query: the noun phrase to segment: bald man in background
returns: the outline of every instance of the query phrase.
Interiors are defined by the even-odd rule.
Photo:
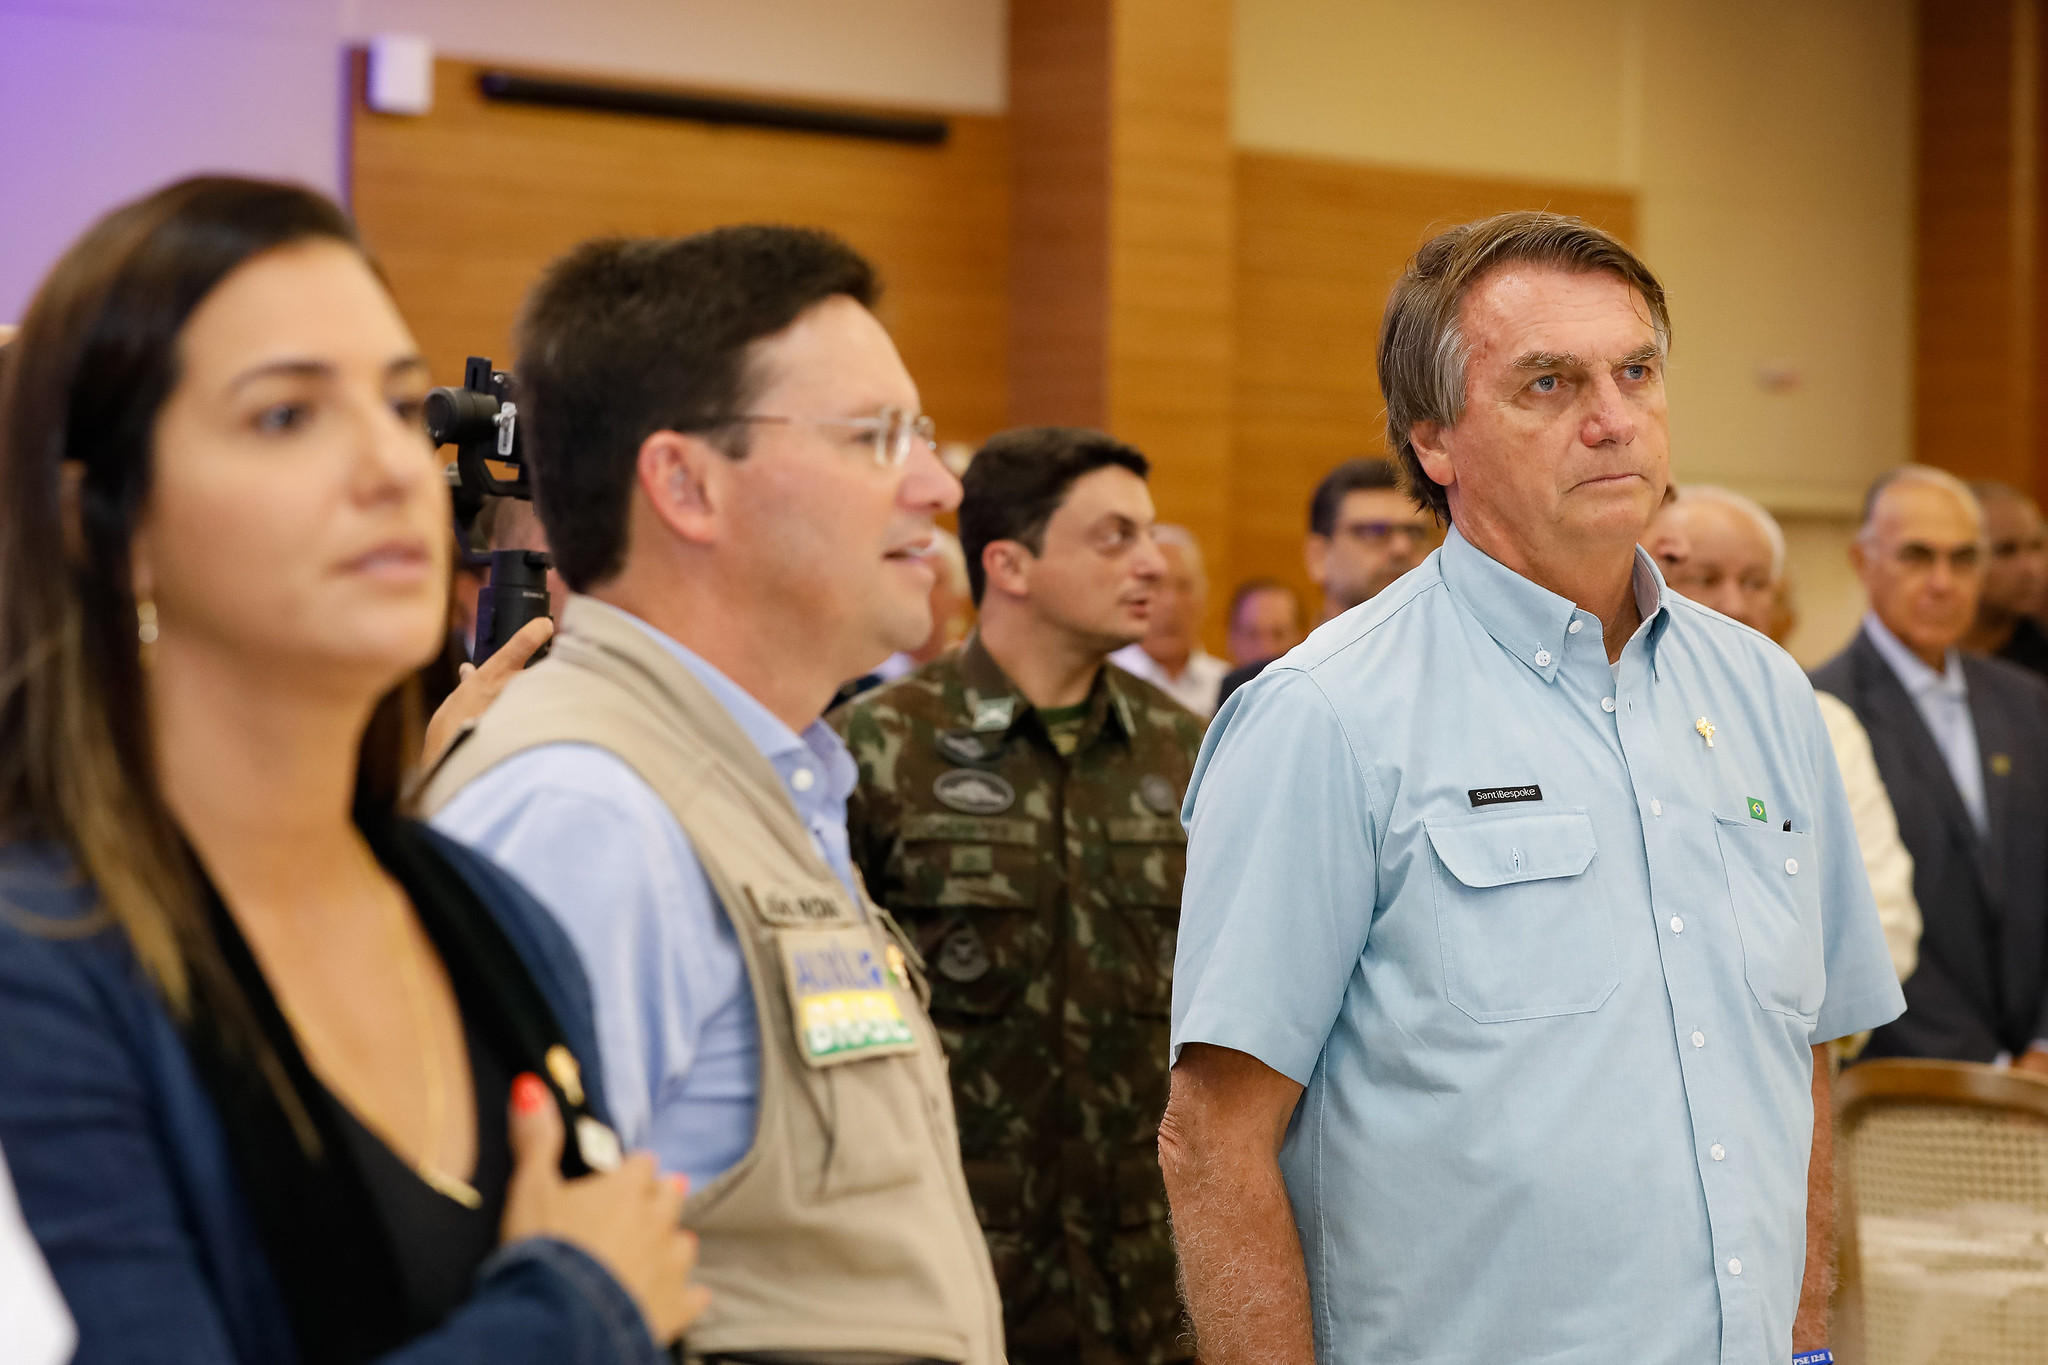
[[[1783,529],[1767,510],[1747,496],[1715,486],[1689,485],[1677,489],[1639,542],[1656,558],[1672,590],[1766,634],[1782,647],[1793,619],[1780,607],[1787,569]],[[1843,778],[1866,871],[1895,970],[1902,983],[1914,970],[1923,921],[1913,891],[1914,863],[1900,836],[1895,810],[1877,766],[1868,735],[1847,703],[1822,691],[1815,696]]]
[[[1907,1011],[1876,1031],[1866,1055],[1937,1058],[2014,1065],[2048,1074],[2048,840],[2048,683],[2014,664],[1964,653],[1959,647],[1977,617],[1986,555],[1984,517],[1975,494],[1951,474],[1924,466],[1904,466],[1879,477],[1866,498],[1862,525],[1850,559],[1871,601],[1860,631],[1848,648],[1812,674],[1816,687],[1847,702],[1865,728],[1915,866],[1914,886],[1924,923],[1917,970],[1905,984]]]

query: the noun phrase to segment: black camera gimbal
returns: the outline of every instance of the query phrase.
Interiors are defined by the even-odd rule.
[[[436,387],[425,398],[427,432],[436,445],[455,444],[458,453],[451,477],[458,545],[473,563],[482,560],[469,546],[469,534],[488,497],[510,497],[531,501],[531,483],[522,458],[512,374],[494,369],[488,357],[468,357],[463,388]],[[552,559],[545,553],[528,550],[501,550],[489,552],[487,578],[478,600],[473,662],[481,664],[531,620],[551,614],[547,575]],[[500,478],[489,465],[510,466],[512,477]]]

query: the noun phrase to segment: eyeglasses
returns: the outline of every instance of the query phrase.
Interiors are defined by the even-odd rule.
[[[900,468],[909,458],[915,445],[920,443],[929,451],[937,451],[933,418],[893,406],[885,406],[873,417],[837,418],[815,418],[777,415],[739,414],[713,420],[704,424],[706,430],[733,424],[784,424],[846,429],[863,433],[870,446],[876,464],[885,469]]]
[[[1960,574],[1975,573],[1980,566],[1981,558],[1979,547],[1973,544],[1954,547],[1944,550],[1919,542],[1908,542],[1897,547],[1893,554],[1894,561],[1908,572],[1918,574],[1931,571],[1938,562],[1945,562],[1952,573]]]
[[[1340,534],[1371,547],[1383,546],[1397,536],[1403,537],[1411,547],[1419,548],[1430,539],[1429,527],[1406,522],[1370,521],[1343,524],[1339,529]]]

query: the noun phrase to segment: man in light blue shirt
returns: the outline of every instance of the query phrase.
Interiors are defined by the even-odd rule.
[[[683,1173],[700,1189],[739,1160],[753,1141],[757,1108],[759,1028],[741,949],[687,837],[661,800],[622,759],[595,745],[555,744],[530,749],[493,769],[490,781],[469,784],[434,815],[435,827],[488,852],[514,871],[566,927],[592,980],[614,1123],[627,1145],[653,1149],[665,1170]],[[845,746],[821,720],[797,732],[699,655],[634,617],[636,624],[693,671],[773,765],[829,867],[853,890],[845,810],[858,774]]]
[[[1512,213],[1454,230],[1424,246],[1391,297],[1379,354],[1390,436],[1412,490],[1452,526],[1443,548],[1371,602],[1327,624],[1227,704],[1209,733],[1188,802],[1190,853],[1173,1002],[1174,1085],[1160,1144],[1192,1312],[1207,1365],[1404,1361],[1424,1365],[1778,1365],[1825,1342],[1826,1283],[1805,1277],[1810,1174],[1825,1238],[1825,1069],[1819,1045],[1895,1017],[1902,1008],[1830,745],[1806,680],[1763,636],[1672,594],[1635,544],[1668,483],[1664,360],[1670,336],[1661,288],[1625,246],[1573,219]]]
[[[692,672],[771,764],[824,861],[860,902],[848,844],[845,806],[857,777],[850,753],[819,716],[840,682],[930,633],[932,515],[958,505],[959,483],[937,462],[918,411],[918,392],[886,334],[865,307],[875,286],[865,264],[840,245],[784,229],[732,229],[679,249],[653,242],[621,252],[696,251],[710,263],[674,267],[670,299],[639,298],[637,308],[673,312],[662,331],[669,354],[637,362],[669,374],[579,373],[575,356],[555,357],[558,406],[588,423],[625,406],[659,410],[642,424],[674,430],[619,431],[611,466],[590,455],[606,432],[578,431],[575,453],[536,495],[557,565],[571,586],[622,614]],[[613,1119],[627,1147],[647,1147],[700,1190],[739,1162],[756,1140],[761,1046],[757,1004],[738,940],[688,837],[664,801],[622,757],[592,744],[550,743],[520,752],[461,789],[432,814],[432,824],[509,867],[568,930],[590,979]],[[723,450],[700,478],[667,449],[707,449]],[[724,303],[711,301],[709,279],[721,268]],[[592,351],[633,349],[606,337]]]

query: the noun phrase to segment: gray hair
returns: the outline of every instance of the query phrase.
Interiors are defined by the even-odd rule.
[[[1982,504],[1970,485],[1948,471],[1924,464],[1904,464],[1886,471],[1871,483],[1865,497],[1857,537],[1858,541],[1867,543],[1871,536],[1873,519],[1883,494],[1897,483],[1916,482],[1942,488],[1954,494],[1970,511],[1978,522],[1980,538],[1984,519]]]
[[[1422,246],[1393,287],[1383,320],[1377,355],[1378,380],[1386,403],[1387,439],[1410,497],[1443,525],[1451,521],[1447,491],[1426,475],[1409,436],[1414,426],[1425,421],[1453,427],[1464,411],[1470,346],[1461,328],[1461,306],[1471,290],[1496,269],[1523,262],[1578,273],[1608,273],[1634,288],[1648,307],[1660,351],[1670,349],[1670,325],[1664,290],[1647,266],[1618,239],[1578,218],[1546,212],[1515,211],[1472,222],[1441,233]]]
[[[1160,523],[1153,526],[1152,535],[1155,543],[1161,546],[1174,546],[1183,552],[1195,577],[1206,583],[1207,577],[1204,557],[1199,541],[1189,529],[1177,524]]]
[[[1781,579],[1785,572],[1787,552],[1783,530],[1776,518],[1756,500],[1733,490],[1713,485],[1685,485],[1677,488],[1676,501],[1681,504],[1695,501],[1716,502],[1750,518],[1766,538],[1771,550],[1771,578],[1774,583]]]

